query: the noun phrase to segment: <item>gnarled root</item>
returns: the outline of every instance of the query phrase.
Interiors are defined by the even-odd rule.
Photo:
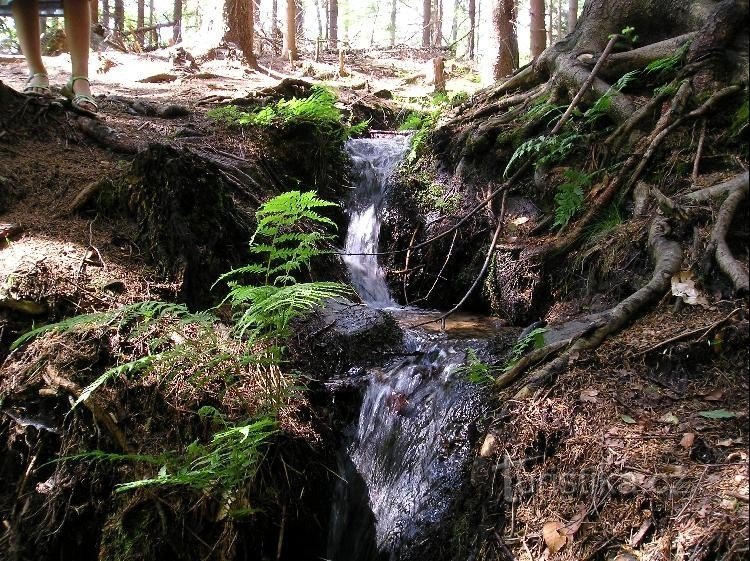
[[[739,204],[748,194],[748,184],[746,179],[743,184],[729,195],[720,208],[711,236],[708,248],[708,255],[713,254],[720,269],[728,276],[738,293],[747,293],[750,289],[750,281],[747,268],[742,262],[734,258],[726,241],[726,237]]]
[[[579,339],[568,349],[552,361],[533,373],[528,382],[514,395],[515,399],[521,399],[529,395],[534,389],[552,381],[560,372],[564,371],[577,356],[580,351],[595,348],[600,345],[607,336],[618,331],[649,304],[659,299],[670,286],[671,278],[680,269],[682,262],[682,251],[679,242],[667,238],[670,228],[666,219],[658,216],[652,223],[649,234],[649,243],[656,262],[652,277],[647,284],[604,314],[602,324],[589,335]],[[507,375],[505,379],[499,378],[496,383],[506,385],[511,381]],[[542,358],[545,350],[541,348],[536,358]],[[512,373],[513,377],[517,377],[521,374],[520,369]]]

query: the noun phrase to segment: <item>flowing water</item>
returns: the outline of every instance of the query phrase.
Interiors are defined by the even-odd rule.
[[[353,285],[363,301],[372,307],[383,308],[397,306],[388,291],[383,270],[378,264],[377,255],[382,212],[387,188],[397,166],[403,158],[408,147],[409,137],[398,136],[391,138],[354,139],[347,142],[347,150],[352,159],[357,184],[350,208],[350,221],[347,233],[344,261],[349,269]]]
[[[443,335],[405,327],[404,353],[402,357],[369,372],[358,418],[346,431],[338,462],[340,479],[334,494],[326,558],[332,561],[415,560],[414,545],[425,541],[431,529],[449,516],[453,501],[464,480],[467,465],[471,460],[477,422],[485,409],[482,389],[465,381],[459,369],[469,348],[483,347],[484,342],[474,339],[450,339]],[[346,248],[349,253],[377,253],[380,221],[389,179],[405,152],[408,140],[401,137],[350,141],[348,145],[359,179],[354,196]],[[346,260],[353,284],[364,301],[372,307],[387,308],[398,317],[414,314],[397,306],[388,291],[383,272],[374,255],[351,255]]]

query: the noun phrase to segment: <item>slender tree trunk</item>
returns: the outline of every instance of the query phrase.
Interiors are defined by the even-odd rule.
[[[278,12],[278,0],[273,0],[272,3],[271,26],[271,35],[274,41],[274,46],[276,39],[281,35],[279,28],[278,21],[279,23]]]
[[[174,0],[173,17],[174,26],[173,29],[173,39],[175,43],[179,42],[181,39],[182,17],[182,0]]]
[[[223,40],[237,44],[240,48],[249,66],[256,67],[257,63],[254,52],[254,15],[253,0],[226,0],[224,7],[225,34]]]
[[[329,0],[329,10],[328,14],[329,26],[329,30],[328,35],[330,48],[336,49],[338,45],[338,0]]]
[[[454,0],[453,12],[453,16],[451,28],[451,44],[455,44],[457,42],[458,34],[458,27],[459,9],[460,3],[459,5],[459,0]]]
[[[492,65],[492,77],[497,80],[509,75],[519,66],[519,59],[517,35],[514,24],[516,20],[516,0],[494,0],[492,11],[492,32],[494,61]]]
[[[534,58],[543,52],[546,46],[545,13],[545,4],[544,0],[530,0],[530,42],[531,54]]]
[[[564,30],[562,4],[562,0],[557,0],[557,32],[558,40],[564,36]]]
[[[578,0],[568,0],[568,33],[572,33],[577,23],[578,9]]]
[[[550,5],[550,9],[548,13],[547,37],[547,44],[550,45],[553,43],[553,28],[554,30],[553,21],[553,9],[552,2],[555,0],[549,0]]]
[[[102,24],[106,29],[110,29],[110,5],[109,0],[102,0],[102,13],[101,20]]]
[[[155,22],[155,11],[154,0],[149,0],[149,26],[153,26]],[[159,37],[157,29],[153,29],[150,33],[150,46],[158,45],[158,37]]]
[[[121,34],[124,32],[124,0],[115,0],[114,5],[114,16],[113,20],[114,25],[114,29]]]
[[[467,40],[468,40],[468,51],[469,59],[472,60],[475,58],[475,34],[476,12],[476,0],[468,0],[468,7],[469,32]]]
[[[390,18],[389,32],[390,36],[390,40],[389,42],[391,47],[394,47],[396,43],[396,30],[397,8],[398,0],[392,0]]]
[[[443,0],[434,0],[435,8],[435,14],[433,26],[433,45],[438,47],[442,46],[443,40],[442,30],[443,20]]]
[[[95,24],[100,21],[99,16],[99,0],[91,0],[90,3],[91,22]]]
[[[136,29],[142,29],[145,25],[145,0],[137,0],[137,14]],[[145,34],[141,31],[136,34],[136,39],[140,46],[144,46],[145,38]]]
[[[286,5],[286,21],[284,37],[284,42],[282,56],[292,61],[297,60],[298,58],[296,42],[296,0],[287,0]]]
[[[295,36],[297,42],[301,41],[304,37],[305,33],[304,28],[304,8],[301,0],[295,0],[295,28],[296,32]]]
[[[316,16],[317,30],[318,31],[317,36],[317,41],[320,41],[323,37],[324,34],[323,29],[323,25],[321,11],[320,0],[314,0],[314,4]]]
[[[423,0],[422,37],[422,47],[426,48],[430,47],[431,33],[431,24],[432,4],[432,0]]]

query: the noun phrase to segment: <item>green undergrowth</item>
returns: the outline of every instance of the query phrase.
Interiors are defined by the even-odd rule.
[[[320,247],[333,237],[327,232],[336,225],[318,212],[333,205],[311,192],[292,191],[281,194],[261,206],[257,213],[257,228],[250,244],[251,263],[222,275],[216,283],[228,284],[229,292],[219,307],[203,312],[191,312],[184,305],[154,301],[136,303],[114,311],[78,316],[31,330],[13,343],[15,349],[46,333],[103,329],[119,342],[121,362],[101,374],[83,390],[73,407],[85,402],[104,385],[116,379],[151,376],[167,387],[173,380],[181,392],[202,396],[211,395],[218,403],[228,402],[235,413],[230,416],[215,408],[202,407],[193,414],[210,424],[213,430],[209,438],[185,444],[181,449],[155,455],[141,454],[114,454],[98,450],[85,452],[66,459],[85,457],[97,461],[123,461],[144,466],[139,472],[154,470],[153,475],[120,484],[117,490],[127,491],[146,486],[166,486],[183,485],[221,494],[239,492],[257,473],[269,438],[278,430],[280,413],[294,400],[300,387],[292,372],[284,372],[285,339],[291,335],[290,322],[306,315],[325,300],[351,294],[348,286],[330,282],[301,282],[300,275],[307,274],[311,261],[327,252]],[[232,311],[229,325],[219,319],[225,307]],[[241,410],[254,412],[248,419],[236,414]],[[225,395],[217,395],[217,387],[225,388]]]
[[[369,123],[365,121],[355,124],[347,123],[340,109],[336,106],[337,98],[335,93],[328,88],[316,85],[312,87],[312,93],[307,98],[299,99],[294,97],[288,100],[284,99],[278,101],[274,104],[250,111],[245,111],[234,105],[229,105],[208,111],[207,115],[214,120],[233,126],[287,126],[304,124],[313,126],[325,134],[342,140],[364,133]]]

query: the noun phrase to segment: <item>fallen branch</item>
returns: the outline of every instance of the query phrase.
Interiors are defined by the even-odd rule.
[[[750,172],[743,172],[725,181],[712,186],[694,191],[685,195],[685,198],[693,202],[703,202],[743,188],[747,189],[750,184]]]

